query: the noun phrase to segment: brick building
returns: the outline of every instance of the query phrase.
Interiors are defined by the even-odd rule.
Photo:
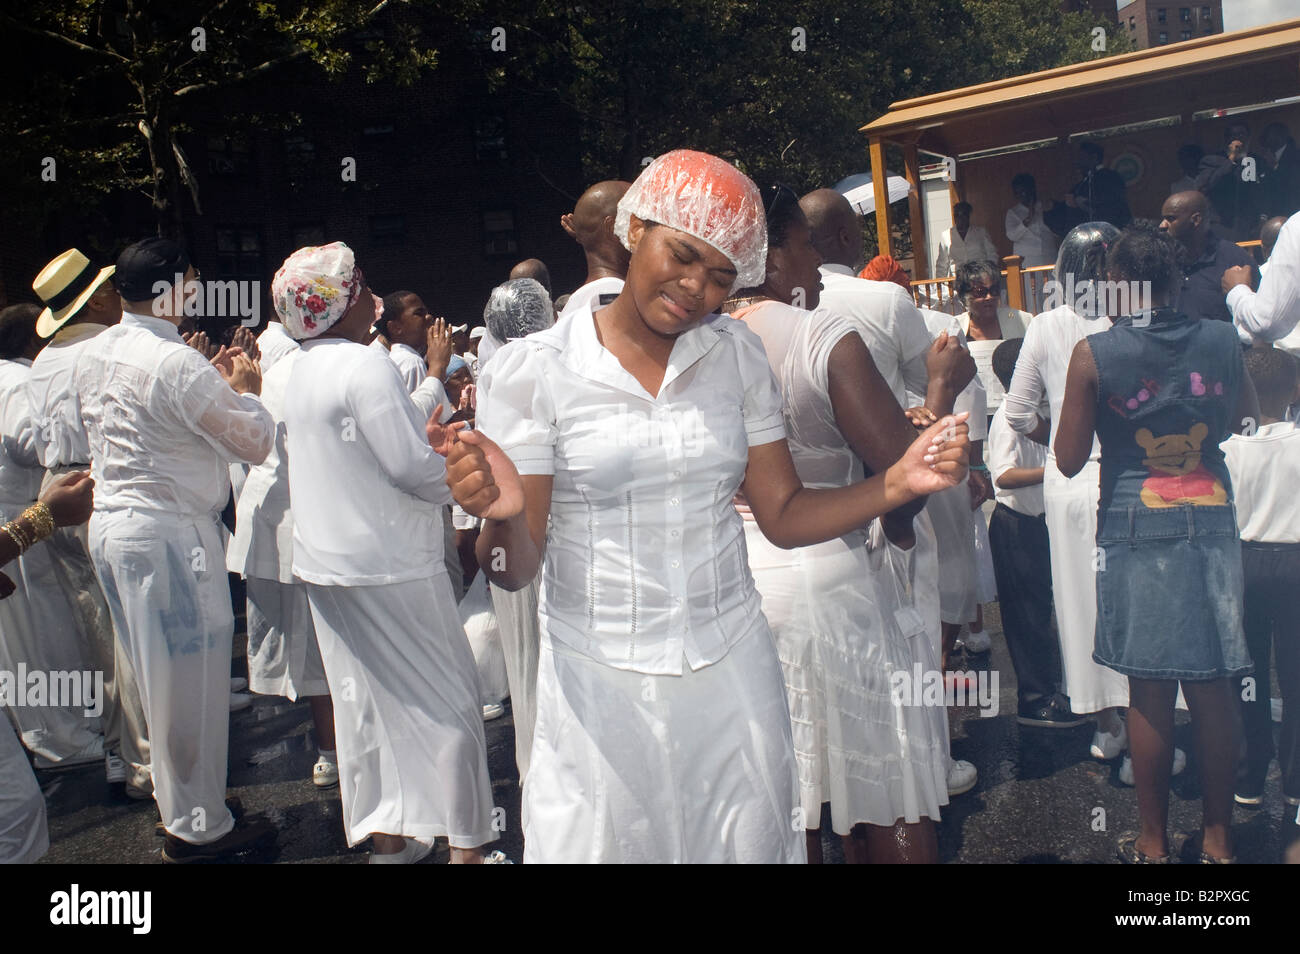
[[[1202,0],[1193,4],[1186,0],[1136,0],[1119,8],[1117,14],[1120,28],[1128,33],[1136,48],[1141,49],[1183,41],[1223,32],[1222,0]]]

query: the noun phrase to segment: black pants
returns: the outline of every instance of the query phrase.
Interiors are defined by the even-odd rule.
[[[1270,698],[1270,642],[1275,653],[1284,706],[1279,748],[1276,753],[1281,767],[1283,794],[1300,798],[1300,611],[1296,604],[1296,593],[1300,585],[1300,544],[1271,544],[1242,541],[1244,584],[1244,627],[1246,640],[1255,666],[1254,677],[1242,677],[1244,696],[1248,679],[1253,678],[1253,700],[1242,700],[1246,752],[1239,769],[1239,790],[1261,791],[1274,750]]]
[[[1023,705],[1056,694],[1061,676],[1059,641],[1051,631],[1052,587],[1048,534],[1045,518],[1025,515],[998,502],[991,517],[989,531],[991,552],[997,587],[1003,630],[1016,675],[1019,704]]]

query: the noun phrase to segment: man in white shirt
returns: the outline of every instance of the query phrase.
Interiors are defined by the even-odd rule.
[[[1260,341],[1274,341],[1288,335],[1300,322],[1300,211],[1289,217],[1281,229],[1269,258],[1267,274],[1261,278],[1258,293],[1250,289],[1250,268],[1243,266],[1228,268],[1223,274],[1221,285],[1227,296],[1227,305],[1239,330]]]
[[[149,742],[142,703],[129,659],[115,638],[112,621],[87,548],[87,528],[80,526],[57,530],[45,544],[56,579],[71,609],[69,626],[42,635],[43,643],[28,665],[70,640],[76,642],[87,665],[104,672],[103,743],[83,728],[64,742],[56,742],[59,732],[50,733],[44,746],[37,746],[37,768],[78,764],[86,758],[103,757],[109,784],[124,784],[129,795],[147,799],[151,792]],[[49,341],[33,362],[25,387],[34,425],[35,451],[46,472],[43,487],[61,473],[89,469],[90,453],[85,426],[72,384],[72,371],[82,350],[98,335],[121,320],[122,302],[111,282],[113,267],[96,269],[83,254],[73,248],[46,265],[32,287],[48,306],[37,321],[37,334]],[[51,748],[61,750],[51,762]],[[52,710],[48,718],[59,718]]]
[[[482,845],[495,837],[476,669],[444,563],[444,505],[450,502],[443,461],[429,446],[425,423],[392,364],[363,345],[373,318],[373,304],[351,250],[339,242],[295,251],[277,272],[271,287],[276,310],[302,348],[291,373],[284,412],[293,512],[293,573],[307,584],[308,600],[335,709],[337,751],[345,830],[349,846],[373,837],[372,863],[413,863],[428,853],[437,837],[448,837],[454,862],[473,863],[483,859]],[[306,288],[321,289],[323,308],[312,311],[299,304]]]
[[[935,277],[952,276],[957,267],[966,262],[974,260],[982,261],[987,260],[1000,261],[996,248],[984,228],[970,225],[972,206],[967,202],[960,202],[953,206],[953,226],[944,230],[941,236],[935,268]]]
[[[266,820],[236,819],[225,799],[233,619],[218,515],[230,496],[229,463],[261,463],[273,444],[274,424],[256,396],[261,382],[259,366],[240,351],[223,349],[210,362],[182,341],[178,329],[196,274],[181,247],[165,239],[148,239],[127,248],[118,259],[116,281],[125,306],[121,323],[97,335],[83,350],[73,371],[73,389],[85,420],[95,485],[95,509],[89,525],[90,549],[118,633],[135,668],[150,731],[154,792],[166,832],[163,860],[180,863],[226,856],[260,846],[275,835]]]
[[[1043,208],[1037,197],[1035,177],[1026,173],[1020,173],[1013,177],[1011,186],[1018,203],[1006,212],[1005,229],[1008,238],[1013,244],[1013,253],[1022,257],[1022,267],[1054,265],[1058,244],[1055,236],[1042,220]]]
[[[389,343],[389,355],[398,368],[409,393],[414,392],[429,373],[424,358],[428,331],[434,320],[421,298],[413,292],[403,290],[384,295],[382,317],[375,323]]]
[[[587,274],[584,284],[570,295],[560,314],[561,318],[592,303],[593,311],[612,301],[622,290],[630,255],[614,233],[617,205],[631,184],[620,180],[608,180],[597,183],[586,190],[575,205],[574,211],[561,216],[561,225],[565,232],[582,247],[587,265]]]

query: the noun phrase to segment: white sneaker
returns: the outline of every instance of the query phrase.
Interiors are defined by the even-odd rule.
[[[97,736],[81,750],[57,761],[48,759],[40,755],[36,755],[34,759],[34,765],[37,770],[56,771],[63,770],[103,761],[106,755],[103,745],[103,736]]]
[[[947,776],[947,787],[949,796],[953,797],[965,793],[975,787],[978,779],[978,771],[972,763],[964,760],[953,760],[950,765]]]
[[[1101,760],[1110,760],[1116,758],[1126,750],[1128,742],[1126,727],[1121,721],[1119,733],[1115,734],[1098,729],[1094,734],[1090,750],[1092,757]]]
[[[369,860],[369,864],[415,864],[430,854],[434,848],[433,844],[425,845],[408,837],[402,850],[396,853],[383,854],[371,853]]]
[[[1126,752],[1119,772],[1119,781],[1124,785],[1131,787],[1135,786],[1135,779],[1133,771],[1131,755]],[[1184,771],[1187,761],[1185,751],[1175,747],[1171,769],[1171,776],[1177,776]]]
[[[339,781],[338,765],[321,756],[313,767],[312,781],[317,788],[328,788],[338,785]]]
[[[109,751],[104,754],[106,778],[108,784],[126,783],[127,779],[126,763],[115,753]]]
[[[484,856],[482,864],[515,864],[504,853],[499,850],[495,850]]]
[[[248,681],[242,677],[231,677],[230,682],[230,691],[233,693],[238,693],[242,692],[248,688]]]
[[[503,716],[505,712],[504,706],[500,703],[493,703],[491,704],[486,704],[482,706],[482,713],[484,721],[491,721],[499,718]]]
[[[251,706],[251,697],[248,693],[236,692],[231,692],[229,699],[229,711],[234,712],[240,711]]]
[[[975,654],[980,654],[988,652],[991,648],[991,638],[986,630],[982,630],[978,631],[970,631],[964,634],[963,641],[968,651]]]

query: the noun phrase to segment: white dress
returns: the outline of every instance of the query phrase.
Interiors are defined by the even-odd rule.
[[[283,696],[293,701],[301,697],[328,695],[329,690],[312,620],[305,585],[292,577],[293,518],[289,497],[289,475],[284,409],[288,382],[300,350],[295,346],[275,359],[263,375],[261,399],[276,425],[275,443],[264,461],[249,470],[242,495],[237,500],[235,530],[227,551],[227,570],[245,576],[249,687],[254,693]]]
[[[808,828],[820,827],[822,804],[829,801],[834,832],[845,836],[858,823],[890,826],[900,819],[913,824],[926,817],[937,821],[947,800],[944,720],[922,706],[907,706],[893,695],[891,679],[899,671],[910,675],[916,662],[926,670],[936,669],[927,633],[903,634],[896,616],[901,596],[894,572],[879,563],[887,558],[883,546],[870,547],[866,528],[814,546],[784,550],[767,541],[747,508],[743,508],[750,564],[783,664],[799,775],[803,822]],[[806,488],[843,487],[864,479],[864,468],[837,427],[829,393],[828,361],[835,344],[856,330],[851,322],[825,314],[814,315],[777,302],[764,302],[742,313],[746,324],[762,338],[771,365],[782,386],[788,440],[797,471]]]
[[[1007,422],[1020,433],[1032,431],[1038,419],[1038,409],[1045,396],[1050,409],[1051,427],[1043,490],[1046,522],[1048,527],[1055,611],[1061,641],[1064,687],[1074,712],[1085,713],[1128,704],[1128,679],[1092,661],[1095,637],[1096,599],[1094,558],[1099,494],[1099,445],[1095,439],[1088,463],[1072,478],[1066,478],[1057,467],[1053,450],[1065,391],[1066,373],[1073,348],[1081,338],[1109,329],[1111,322],[1107,317],[1087,318],[1064,306],[1039,314],[1028,327],[1004,405]]]
[[[373,349],[340,338],[319,338],[305,341],[291,369],[284,410],[293,513],[293,572],[307,584],[308,600],[334,706],[344,828],[350,846],[379,831],[427,842],[444,835],[457,848],[475,848],[493,839],[491,797],[476,669],[443,561],[443,509],[450,499],[443,460],[426,443],[424,420],[391,359]]]
[[[524,792],[526,862],[803,862],[807,856],[796,803],[797,775],[780,662],[748,569],[742,523],[731,502],[744,477],[749,447],[783,439],[780,395],[756,335],[732,319],[713,315],[677,337],[659,393],[652,396],[599,344],[590,307],[563,318],[555,327],[504,346],[483,370],[486,397],[480,396],[477,425],[509,454],[521,474],[555,475],[539,605],[541,631],[535,736]]]

